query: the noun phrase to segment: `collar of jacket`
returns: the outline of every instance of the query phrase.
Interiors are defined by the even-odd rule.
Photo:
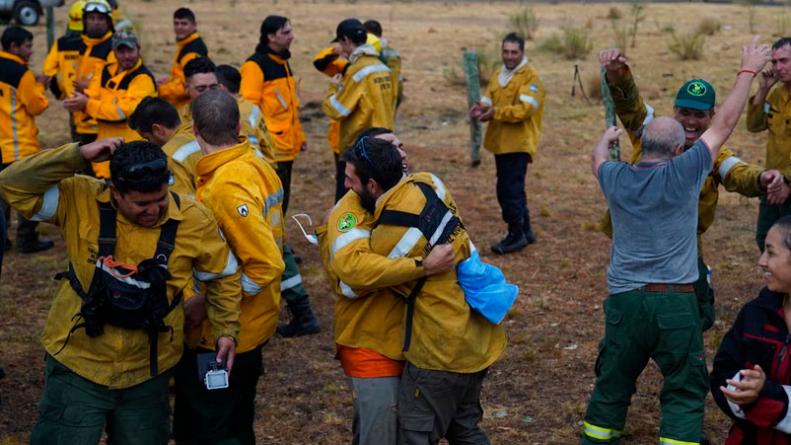
[[[179,48],[181,48],[187,44],[199,38],[200,37],[199,33],[196,31],[181,39],[181,40],[177,39],[177,44]]]
[[[410,174],[403,174],[401,178],[398,183],[381,195],[376,199],[376,206],[374,214],[374,220],[378,220],[379,216],[380,216],[384,206],[391,196],[399,189],[405,184],[414,182],[414,177]]]
[[[500,86],[504,87],[508,84],[515,74],[521,70],[528,63],[528,59],[525,55],[522,60],[514,69],[510,70],[507,69],[504,63],[498,75],[498,81]]]
[[[27,62],[25,60],[18,56],[12,53],[0,50],[0,57],[8,59],[18,63],[22,65],[27,66]]]
[[[777,315],[782,318],[784,313],[783,304],[785,294],[780,293],[769,290],[767,287],[762,288],[756,301],[759,306]]]
[[[89,37],[86,33],[81,34],[82,39],[86,46],[94,46],[107,40],[111,38],[113,34],[113,31],[109,31],[102,36],[103,37],[95,38]]]
[[[165,213],[155,225],[154,227],[158,227],[160,226],[170,219],[172,219],[180,221],[184,219],[184,216],[180,209],[172,198],[172,196],[169,197],[168,207]],[[111,203],[115,209],[116,206],[112,199],[112,193],[110,187],[105,187],[96,197],[96,201],[104,203]],[[117,212],[118,219],[123,222],[130,225],[136,226],[137,224],[131,221],[121,212]]]
[[[372,56],[377,57],[379,56],[379,52],[371,45],[366,43],[357,47],[349,56],[349,60],[352,64],[363,55],[368,55]]]
[[[252,153],[252,150],[246,136],[240,136],[236,145],[202,156],[196,164],[196,174],[202,178],[211,175],[216,170],[222,166],[247,154]]]
[[[139,68],[139,67],[143,65],[142,57],[139,56],[135,64],[130,69],[126,70],[120,70],[120,62],[114,62],[112,67],[108,67],[112,70],[114,68],[116,72],[110,71],[113,77],[116,77],[120,75],[124,75],[127,73],[132,72]]]
[[[287,49],[281,52],[276,52],[274,51],[266,45],[258,45],[263,47],[263,51],[258,51],[267,56],[273,60],[279,63],[284,64],[290,59],[291,55],[290,51]]]

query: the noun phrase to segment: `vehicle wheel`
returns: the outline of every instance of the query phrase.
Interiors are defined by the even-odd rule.
[[[13,15],[16,23],[23,26],[34,26],[38,24],[41,15],[36,2],[27,0],[22,0],[15,3]]]

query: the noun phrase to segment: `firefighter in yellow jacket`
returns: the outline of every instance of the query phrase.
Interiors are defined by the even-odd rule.
[[[45,95],[44,86],[27,65],[33,51],[33,35],[22,27],[10,26],[5,29],[2,35],[2,51],[0,51],[0,172],[14,162],[39,152],[38,131],[35,121],[35,116],[40,115],[48,106],[48,101]],[[22,253],[32,253],[53,248],[53,242],[48,240],[39,240],[36,230],[37,222],[28,220],[20,213],[17,228],[17,238],[18,250]],[[10,221],[10,207],[0,198],[0,209],[6,221]],[[6,247],[10,247],[7,237],[7,227],[0,234]]]
[[[709,328],[714,321],[713,292],[710,282],[710,270],[703,260],[702,249],[702,235],[714,222],[720,183],[728,190],[750,197],[761,196],[768,187],[775,189],[785,187],[781,173],[745,163],[730,150],[723,146],[714,162],[711,174],[706,178],[700,193],[698,208],[698,253],[699,279],[694,285],[700,304],[704,330]],[[629,136],[633,148],[629,162],[636,163],[641,157],[640,137],[642,128],[654,118],[654,110],[641,97],[623,53],[618,49],[605,49],[600,54],[600,62],[605,67],[607,79],[615,106],[615,110]],[[694,79],[686,82],[679,90],[675,100],[673,117],[684,126],[687,146],[691,146],[709,126],[713,117],[716,100],[714,87],[706,80]],[[608,213],[603,226],[604,232],[611,236],[612,230]]]
[[[791,180],[791,133],[788,129],[791,118],[791,106],[789,100],[791,89],[791,38],[784,37],[778,40],[772,46],[772,67],[764,71],[759,78],[759,86],[755,94],[748,103],[746,123],[749,132],[759,132],[768,130],[768,139],[766,149],[766,168],[779,170],[787,180]],[[783,216],[791,214],[791,202],[788,198],[788,188],[774,203],[770,196],[761,196],[756,230],[756,241],[760,249],[764,251],[764,241],[769,230],[776,220]]]
[[[106,422],[110,443],[134,437],[138,443],[166,443],[169,436],[168,380],[182,353],[184,315],[180,293],[194,274],[207,282],[206,306],[214,337],[218,339],[218,356],[231,366],[239,327],[239,274],[236,262],[208,209],[185,196],[171,194],[167,188],[168,174],[165,156],[158,147],[143,141],[125,144],[117,138],[84,145],[70,144],[23,159],[0,173],[0,196],[26,217],[59,225],[65,240],[70,266],[55,296],[41,337],[46,355],[45,382],[37,423],[30,437],[33,445],[60,443],[95,445],[101,439]],[[113,178],[107,187],[103,181],[75,174],[91,162],[108,159],[112,155]],[[112,301],[135,295],[152,303],[139,313]],[[96,311],[97,306],[114,309]]]
[[[403,78],[401,74],[401,56],[399,52],[391,46],[389,40],[383,37],[383,32],[381,24],[379,21],[371,19],[363,23],[364,27],[369,34],[375,36],[380,42],[379,53],[380,51],[380,58],[385,65],[390,69],[391,77],[391,82],[393,86],[395,99],[394,104],[397,109],[403,99]]]
[[[158,79],[158,94],[178,108],[189,102],[190,98],[185,87],[186,79],[184,75],[184,68],[189,61],[199,57],[208,57],[208,48],[197,31],[197,22],[194,13],[188,8],[177,8],[173,15],[173,25],[177,41],[177,50],[174,56],[170,76]]]
[[[291,175],[294,161],[300,152],[307,149],[307,144],[299,119],[300,102],[297,93],[297,83],[288,61],[291,56],[289,49],[294,37],[292,28],[287,18],[273,15],[265,18],[261,25],[259,42],[254,52],[241,67],[241,79],[240,95],[260,108],[263,114],[263,118],[275,144],[274,153],[277,171],[285,190],[284,213],[287,212],[290,197]]]
[[[370,233],[370,250],[379,256],[367,259],[365,268],[357,268],[353,273],[337,267],[333,268],[339,279],[356,291],[363,292],[385,286],[407,299],[404,338],[404,355],[407,362],[401,378],[398,403],[400,443],[411,444],[433,443],[444,437],[452,444],[463,437],[471,443],[489,443],[477,424],[481,420],[480,396],[481,384],[489,366],[497,360],[505,349],[506,339],[502,327],[492,324],[479,314],[472,312],[457,281],[454,265],[470,256],[473,247],[456,211],[456,205],[442,182],[433,175],[425,173],[408,176],[403,176],[401,156],[391,143],[374,138],[365,138],[345,152],[347,184],[359,197],[361,206],[370,212],[378,224]],[[420,280],[426,273],[424,252],[435,252],[448,260],[446,272]],[[379,271],[388,269],[394,258],[406,257],[414,261],[399,268],[401,276],[387,284]],[[421,218],[420,228],[398,222],[421,214],[427,205],[436,210]],[[355,225],[353,220],[342,216],[338,221],[328,221],[342,228]]]
[[[110,4],[103,0],[88,0],[83,2],[81,14],[82,32],[78,37],[65,36],[57,40],[44,61],[43,74],[47,76],[50,88],[57,99],[63,100],[75,97],[75,92],[84,93],[93,78],[101,76],[101,71],[106,63],[116,61],[111,42],[114,30]],[[97,121],[84,110],[70,110],[70,124],[72,140],[86,143],[96,140],[98,129]],[[70,15],[70,21],[77,18],[72,8]]]
[[[274,188],[281,188],[271,166],[254,155],[246,139],[239,136],[239,113],[235,98],[223,91],[209,91],[196,98],[192,105],[194,131],[203,155],[197,166],[198,180],[196,198],[211,209],[225,238],[241,264],[242,297],[240,319],[241,328],[238,340],[234,371],[231,375],[229,389],[220,393],[206,390],[197,375],[195,362],[198,351],[213,349],[214,338],[206,330],[197,349],[187,349],[176,373],[176,401],[174,417],[174,434],[177,442],[192,443],[218,443],[227,440],[242,444],[255,444],[253,425],[257,381],[262,372],[262,346],[275,332],[278,322],[280,294],[280,277],[284,269],[279,246],[273,234],[273,227],[281,224],[279,195],[269,193]],[[186,305],[202,305],[199,296],[188,301]]]
[[[340,55],[349,60],[349,66],[344,69],[342,74],[335,74],[323,103],[325,114],[331,119],[339,121],[338,147],[341,152],[351,145],[364,128],[378,127],[394,129],[394,92],[390,76],[390,70],[378,59],[379,53],[372,45],[367,43],[368,35],[359,20],[351,18],[342,21],[337,27],[336,37],[340,50]],[[340,159],[336,166],[336,200],[346,191],[341,182],[343,176],[339,174],[345,169],[343,163]]]
[[[537,241],[532,228],[525,190],[525,180],[528,166],[536,155],[541,131],[545,100],[544,86],[536,70],[529,64],[524,52],[524,38],[514,33],[509,33],[501,44],[503,65],[490,78],[486,93],[470,112],[472,118],[488,123],[483,146],[494,154],[497,174],[496,194],[502,213],[502,217],[508,226],[508,232],[505,238],[490,248],[494,253],[503,254],[515,252]]]
[[[127,142],[141,139],[140,135],[128,126],[128,119],[142,99],[148,96],[156,96],[156,85],[153,75],[143,63],[140,53],[140,47],[137,37],[129,31],[124,30],[113,34],[112,43],[117,62],[105,65],[99,77],[94,77],[85,93],[75,92],[73,98],[64,100],[64,106],[71,111],[83,110],[98,121],[98,138],[121,137]],[[105,162],[93,165],[95,176],[102,178],[109,178],[109,164]]]

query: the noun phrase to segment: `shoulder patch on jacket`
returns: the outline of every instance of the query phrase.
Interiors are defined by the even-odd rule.
[[[354,228],[357,224],[357,219],[355,215],[351,212],[347,212],[340,217],[337,222],[337,227],[338,231],[342,232],[346,232]]]
[[[243,217],[247,217],[249,214],[249,209],[247,205],[248,204],[242,204],[237,207],[237,209],[238,213]]]

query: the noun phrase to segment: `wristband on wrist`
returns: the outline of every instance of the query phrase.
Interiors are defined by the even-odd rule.
[[[750,73],[754,78],[757,74],[757,72],[752,70],[746,69],[742,69],[737,72],[737,76],[741,75],[743,73]]]

